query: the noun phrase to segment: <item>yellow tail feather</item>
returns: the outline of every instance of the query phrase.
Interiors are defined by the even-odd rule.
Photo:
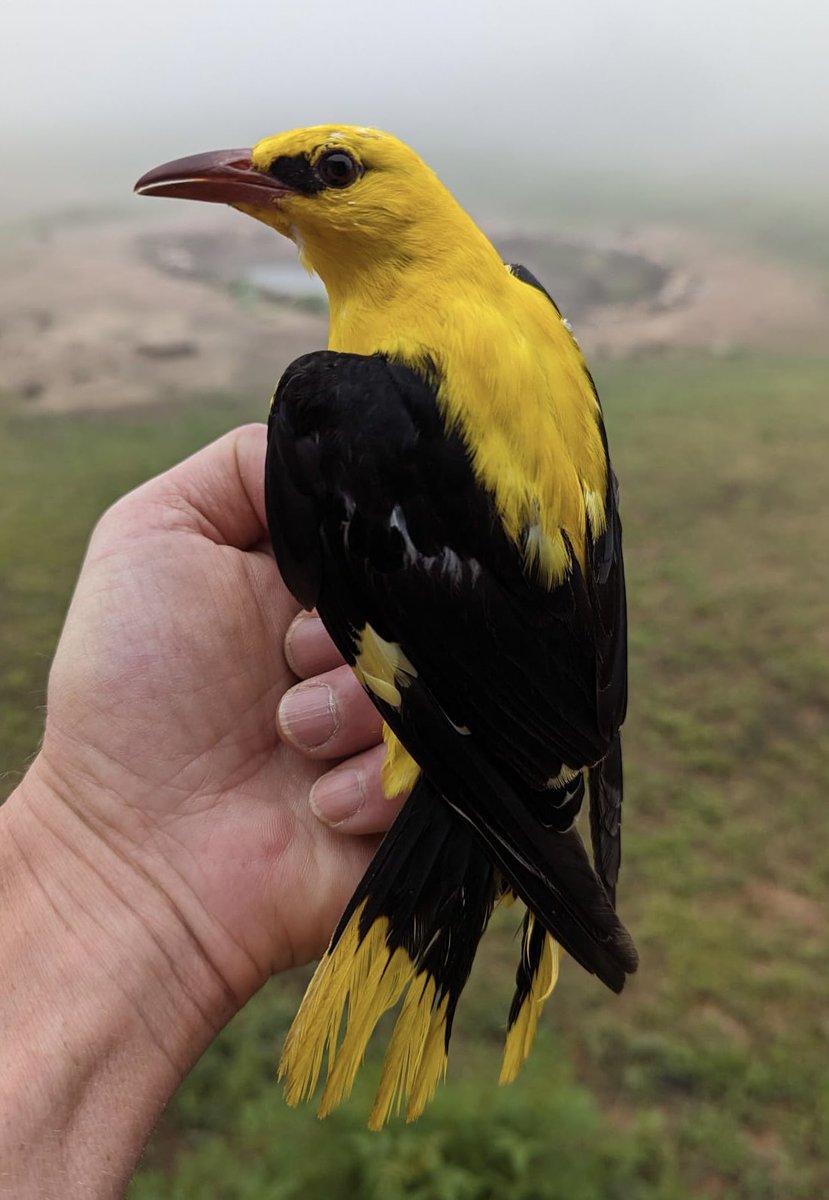
[[[431,1099],[446,1070],[446,1030],[447,996],[435,1008],[436,982],[425,972],[417,973],[409,955],[400,947],[391,953],[387,945],[388,919],[378,918],[361,942],[358,936],[362,905],[353,915],[336,946],[324,956],[310,984],[289,1033],[277,1073],[284,1082],[287,1102],[293,1106],[308,1098],[317,1088],[327,1047],[329,1068],[318,1115],[325,1117],[349,1096],[373,1032],[381,1016],[405,996],[390,1042],[369,1123],[370,1128],[378,1129],[407,1102],[407,1120],[416,1120]],[[340,1043],[340,1033],[347,1008],[346,1031]]]
[[[333,1066],[322,1096],[319,1112],[321,1118],[327,1116],[350,1095],[359,1068],[363,1061],[370,1038],[381,1016],[398,1002],[414,971],[411,959],[402,949],[397,949],[392,956],[375,952],[369,973],[360,994],[352,989],[350,993],[348,1023],[345,1037],[334,1058]],[[373,939],[375,926],[369,932],[366,940]],[[380,934],[384,944],[386,935]]]
[[[379,1129],[386,1123],[393,1109],[399,1113],[403,1098],[409,1096],[417,1076],[430,1026],[436,988],[433,980],[421,973],[411,982],[395,1026],[385,1058],[383,1070],[369,1122],[369,1128]]]
[[[555,988],[559,973],[560,948],[553,938],[547,933],[538,969],[533,977],[529,994],[525,997],[515,1021],[507,1033],[503,1063],[499,1081],[503,1085],[510,1083],[516,1079],[528,1057],[535,1039],[541,1013],[545,1003]],[[525,948],[529,943],[534,919],[531,915],[524,942]]]
[[[333,1065],[339,1032],[350,990],[360,988],[367,974],[371,947],[367,939],[359,943],[359,909],[346,928],[337,946],[323,957],[308,987],[288,1035],[278,1069],[278,1078],[285,1081],[285,1094],[288,1104],[295,1106],[312,1095],[317,1086],[327,1045],[329,1049],[329,1074]]]
[[[324,956],[309,986],[287,1038],[278,1071],[288,1103],[294,1106],[311,1096],[319,1083],[327,1048],[327,1078],[319,1110],[320,1118],[327,1116],[349,1096],[371,1036],[382,1015],[403,1000],[386,1056],[369,1122],[370,1129],[378,1130],[406,1104],[406,1121],[419,1119],[445,1075],[447,1064],[446,1041],[447,995],[436,1005],[436,983],[426,972],[418,972],[404,949],[389,950],[387,917],[378,918],[361,941],[359,930],[363,904],[351,918],[335,948]],[[560,947],[547,933],[539,963],[527,994],[507,1035],[500,1084],[514,1082],[531,1050],[544,1004],[556,986],[559,970]],[[524,938],[523,953],[527,950],[534,922],[531,916]],[[347,1028],[339,1041],[344,1018]]]
[[[417,1074],[410,1091],[406,1115],[407,1122],[413,1122],[418,1119],[434,1096],[438,1085],[445,1077],[448,1060],[446,1046],[446,1026],[449,997],[445,996],[432,1015],[428,1032],[421,1056]]]

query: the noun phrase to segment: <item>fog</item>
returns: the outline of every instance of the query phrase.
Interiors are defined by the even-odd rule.
[[[163,158],[224,145],[245,145],[282,128],[325,121],[366,123],[388,128],[412,143],[448,177],[468,169],[497,186],[505,176],[524,188],[556,171],[639,172],[707,187],[741,177],[774,188],[803,188],[825,180],[829,155],[829,7],[824,0],[674,0],[572,0],[567,5],[548,0],[395,3],[378,0],[308,0],[294,5],[260,0],[76,0],[5,0],[0,39],[0,135],[3,147],[2,208],[20,211],[80,200],[110,201],[128,195],[134,177]]]

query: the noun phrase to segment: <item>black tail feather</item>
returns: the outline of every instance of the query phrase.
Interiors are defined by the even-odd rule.
[[[427,775],[440,779],[443,798],[467,823],[486,854],[549,933],[577,961],[615,991],[622,991],[626,975],[636,970],[639,960],[631,938],[619,919],[605,889],[592,866],[576,827],[561,833],[544,827],[533,815],[520,790],[526,785],[506,780],[464,734],[452,728],[427,691],[415,683],[406,691],[406,746]]]
[[[621,739],[617,732],[608,752],[602,760],[588,771],[589,805],[591,838],[595,870],[614,906],[616,889],[621,863],[621,833],[623,786]]]

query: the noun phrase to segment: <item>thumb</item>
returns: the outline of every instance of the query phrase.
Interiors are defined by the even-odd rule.
[[[194,532],[216,543],[243,549],[253,548],[268,537],[264,497],[264,469],[266,449],[266,427],[261,424],[251,424],[235,429],[164,473],[142,485],[117,502],[102,521],[98,534],[119,540],[138,529],[143,533],[158,531]]]

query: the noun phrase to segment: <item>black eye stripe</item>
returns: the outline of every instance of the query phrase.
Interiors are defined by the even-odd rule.
[[[332,149],[323,153],[316,163],[312,163],[308,156],[303,154],[292,156],[283,155],[274,160],[268,169],[269,174],[296,192],[307,195],[313,195],[327,188],[342,189],[355,182],[363,173],[363,168],[347,151]]]
[[[322,190],[325,185],[316,169],[305,155],[288,156],[284,155],[274,160],[268,169],[268,173],[294,190],[303,194],[315,194]]]

